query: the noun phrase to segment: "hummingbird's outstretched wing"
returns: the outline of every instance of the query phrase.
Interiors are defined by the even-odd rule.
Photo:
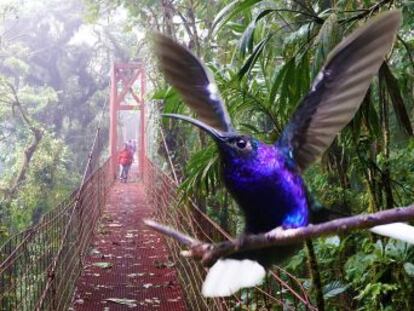
[[[228,113],[219,93],[213,77],[197,57],[190,51],[169,38],[161,34],[154,34],[154,40],[155,46],[154,51],[159,60],[160,68],[164,74],[167,81],[177,89],[182,96],[185,102],[197,115],[199,120],[214,128],[224,132],[234,132]]]
[[[313,83],[311,90],[302,101],[284,130],[277,144],[281,147],[289,147],[298,166],[302,171],[322,155],[332,142],[339,131],[349,123],[358,109],[365,95],[373,77],[378,71],[393,43],[401,20],[401,13],[395,10],[381,14],[355,31],[334,48],[329,55],[326,63],[321,70]]]

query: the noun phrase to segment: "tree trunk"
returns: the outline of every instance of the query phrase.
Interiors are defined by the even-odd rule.
[[[390,130],[389,127],[389,119],[388,98],[385,92],[386,87],[386,83],[383,71],[383,67],[381,67],[379,77],[379,90],[381,118],[381,125],[383,136],[383,148],[384,162],[381,179],[385,197],[385,209],[389,209],[393,208],[394,204],[393,196],[392,192],[390,172],[389,161]]]
[[[325,310],[322,284],[318,265],[317,260],[312,241],[307,239],[306,244],[305,242],[308,258],[308,265],[311,276],[313,288],[316,298],[316,304],[319,311],[323,311]]]

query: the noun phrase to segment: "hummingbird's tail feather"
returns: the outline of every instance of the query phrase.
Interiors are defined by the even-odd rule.
[[[223,259],[219,259],[209,270],[202,287],[202,294],[206,297],[223,297],[232,295],[242,288],[251,287],[259,285],[263,282],[266,272],[264,267],[255,261],[247,259],[240,260],[228,258]]]
[[[412,244],[414,244],[414,226],[409,225],[404,223],[393,223],[389,224],[376,226],[370,229],[370,231],[376,234],[381,235],[406,242]]]

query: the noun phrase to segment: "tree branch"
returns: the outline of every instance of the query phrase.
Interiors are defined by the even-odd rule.
[[[382,7],[390,3],[392,3],[393,0],[382,0],[371,6],[370,8],[361,10],[361,13],[358,14],[352,17],[345,19],[339,21],[339,23],[348,23],[357,20],[359,20],[365,17],[370,15],[381,8]]]
[[[24,123],[31,132],[33,136],[31,143],[24,149],[23,154],[23,161],[19,170],[17,173],[15,178],[11,184],[7,189],[4,188],[0,189],[0,192],[4,198],[4,199],[8,200],[14,196],[22,182],[26,179],[26,174],[30,164],[32,158],[37,149],[40,142],[43,136],[43,131],[39,128],[34,125],[34,121],[30,119],[23,107],[19,99],[16,88],[9,82],[5,81],[4,83],[8,86],[12,94],[13,99],[10,104],[12,105],[12,109],[17,108]]]
[[[397,208],[370,214],[342,218],[316,225],[309,225],[305,227],[285,230],[279,227],[263,234],[251,235],[247,235],[240,239],[236,239],[232,241],[226,241],[213,244],[200,241],[176,230],[150,220],[144,220],[144,223],[151,228],[165,235],[173,238],[190,248],[182,253],[183,256],[196,258],[201,260],[202,264],[209,266],[221,257],[230,255],[237,252],[248,250],[264,248],[277,245],[284,245],[304,242],[305,240],[318,237],[348,232],[353,230],[370,228],[375,226],[414,219],[414,204],[404,208]]]

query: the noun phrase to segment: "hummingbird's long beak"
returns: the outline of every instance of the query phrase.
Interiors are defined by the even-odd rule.
[[[182,115],[176,114],[172,114],[166,113],[168,114],[161,114],[162,117],[166,117],[171,118],[182,120],[190,123],[194,125],[208,133],[216,142],[223,142],[224,138],[226,137],[225,133],[222,132],[198,120]]]

